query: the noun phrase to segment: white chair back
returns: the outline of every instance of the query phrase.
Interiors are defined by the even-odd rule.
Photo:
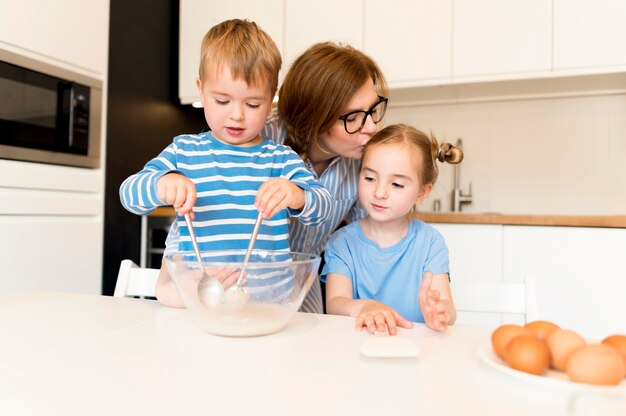
[[[538,307],[537,284],[535,276],[526,276],[524,283],[451,283],[452,296],[457,312],[499,313],[500,314],[519,314],[524,315],[525,322],[528,322],[539,319]]]
[[[156,285],[159,273],[159,269],[142,268],[130,260],[126,259],[121,262],[114,293],[114,297],[156,297]]]

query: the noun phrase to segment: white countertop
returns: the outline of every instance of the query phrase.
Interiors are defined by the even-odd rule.
[[[183,310],[168,308],[152,301],[50,292],[27,292],[0,296],[0,415],[184,415],[188,414],[321,415],[468,415],[557,415],[566,414],[570,391],[512,377],[480,362],[477,350],[489,341],[490,330],[458,324],[440,335],[419,324],[413,330],[402,330],[399,335],[415,342],[421,350],[418,359],[369,359],[359,353],[359,344],[370,334],[355,332],[353,318],[298,313],[283,331],[269,336],[250,338],[227,338],[210,335],[199,328]]]

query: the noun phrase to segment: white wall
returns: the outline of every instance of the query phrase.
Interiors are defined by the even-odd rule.
[[[499,99],[483,102],[469,100],[436,104],[403,103],[399,100],[390,104],[386,124],[404,122],[426,131],[430,130],[440,139],[445,138],[452,143],[462,136],[465,158],[461,166],[461,190],[468,192],[468,182],[472,181],[473,204],[463,206],[463,211],[531,214],[576,215],[625,215],[626,208],[626,92],[585,96],[536,97],[529,99]],[[453,165],[440,165],[440,175],[433,194],[420,209],[424,211],[432,211],[434,199],[441,199],[442,211],[450,211],[451,192],[454,186]]]

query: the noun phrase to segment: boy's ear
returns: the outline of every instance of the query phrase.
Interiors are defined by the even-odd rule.
[[[196,86],[199,92],[200,98],[200,100],[203,106],[204,106],[204,102],[203,101],[204,99],[202,89],[202,81],[200,78],[196,78]]]
[[[432,184],[423,185],[420,191],[416,200],[416,204],[421,204],[431,193],[433,189],[433,185]]]
[[[266,119],[269,115],[271,111],[271,110],[277,106],[277,102],[275,102],[276,92],[275,90],[273,95],[272,93],[270,96],[271,101],[269,106],[267,106],[266,117]]]

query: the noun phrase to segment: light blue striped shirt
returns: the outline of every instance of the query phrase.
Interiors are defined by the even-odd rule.
[[[156,207],[166,205],[157,195],[156,185],[159,178],[168,173],[177,172],[192,180],[196,186],[197,200],[194,209],[194,227],[201,250],[229,250],[246,249],[258,213],[254,205],[254,199],[259,186],[270,178],[279,177],[289,179],[305,191],[305,206],[299,211],[289,209],[283,210],[270,219],[264,220],[260,229],[255,248],[263,250],[289,251],[290,218],[312,227],[327,222],[331,213],[331,197],[306,167],[298,155],[290,148],[265,138],[261,144],[250,147],[243,147],[228,145],[214,139],[209,131],[201,134],[177,136],[172,143],[158,156],[146,164],[143,170],[125,180],[120,189],[120,198],[123,206],[132,213],[144,215],[153,211]],[[182,217],[177,217],[180,237],[175,251],[192,251],[188,230]]]
[[[358,180],[360,168],[360,161],[341,157],[335,157],[319,178],[310,162],[305,161],[306,166],[313,175],[318,178],[321,184],[329,191],[332,198],[332,205],[330,219],[315,228],[304,224],[292,222],[290,232],[291,250],[316,254],[321,254],[324,250],[328,240],[344,218],[349,223],[364,217],[367,213],[358,202]],[[274,110],[270,115],[262,133],[263,137],[268,137],[278,143],[283,143],[286,138],[286,129]]]

